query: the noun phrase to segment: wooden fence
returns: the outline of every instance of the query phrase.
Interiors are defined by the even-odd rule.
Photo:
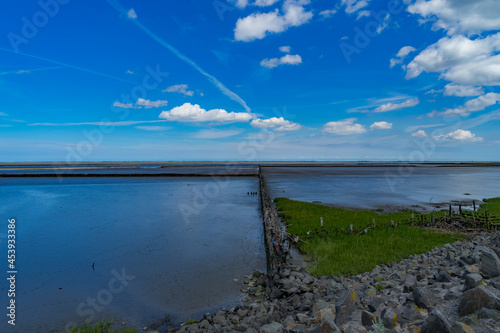
[[[458,213],[453,213],[450,208],[449,214],[439,214],[439,217],[434,214],[426,214],[412,213],[408,215],[408,219],[403,220],[385,221],[378,225],[375,217],[365,225],[351,225],[348,227],[336,227],[328,225],[328,221],[323,221],[322,216],[318,222],[318,227],[311,230],[305,234],[297,235],[300,239],[305,240],[320,237],[325,237],[342,234],[351,235],[363,234],[369,230],[384,228],[395,228],[401,225],[423,227],[442,227],[448,225],[452,225],[456,227],[467,229],[478,229],[495,230],[500,228],[500,216],[492,215],[483,211],[468,211],[462,210]]]

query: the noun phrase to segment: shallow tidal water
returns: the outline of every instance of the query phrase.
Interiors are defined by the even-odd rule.
[[[390,209],[395,206],[416,209],[420,211],[431,211],[435,209],[448,208],[448,203],[463,203],[465,208],[471,208],[473,200],[479,201],[485,198],[496,197],[500,196],[500,167],[492,167],[428,166],[424,165],[416,166],[401,165],[392,167],[384,166],[354,167],[263,167],[262,169],[272,197],[284,197],[296,200],[310,202],[316,201],[335,206],[359,209],[372,209],[383,208]]]
[[[141,329],[168,316],[173,323],[199,317],[218,308],[233,306],[241,300],[242,277],[257,269],[266,270],[258,196],[248,196],[247,192],[258,192],[258,179],[245,177],[221,178],[217,180],[209,177],[173,178],[119,178],[0,178],[0,216],[5,227],[0,230],[0,242],[6,255],[7,218],[16,218],[16,262],[18,271],[16,285],[16,325],[14,329],[3,320],[0,328],[2,332],[62,331],[70,323],[93,319],[113,319]],[[7,258],[0,263],[1,272],[7,272]],[[1,283],[0,294],[7,295],[6,283]]]

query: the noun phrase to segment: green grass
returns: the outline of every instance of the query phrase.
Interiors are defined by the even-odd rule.
[[[483,203],[480,207],[478,211],[483,211],[481,212],[487,211],[489,215],[490,214],[500,216],[500,196],[496,198],[486,199],[482,200],[486,203]]]
[[[115,329],[112,327],[113,321],[97,321],[95,322],[82,324],[78,327],[73,328],[69,331],[72,333],[137,333],[136,329]]]
[[[286,222],[288,232],[297,235],[302,236],[307,234],[307,232],[315,229],[320,230],[320,217],[323,217],[324,227],[328,232],[334,228],[348,228],[352,224],[354,228],[367,227],[372,225],[372,219],[375,218],[376,226],[389,226],[391,220],[397,223],[397,221],[409,221],[413,212],[416,218],[421,215],[430,221],[432,214],[421,214],[416,212],[406,211],[385,214],[369,210],[351,210],[339,208],[334,208],[316,204],[291,200],[286,198],[276,198],[275,202],[280,215]],[[439,211],[433,213],[436,219],[446,214],[446,211]]]
[[[439,232],[410,226],[400,226],[394,229],[388,228],[371,230],[366,234],[358,236],[354,235],[341,235],[312,239],[300,247],[312,261],[309,271],[313,276],[334,275],[354,275],[372,270],[376,265],[390,263],[415,254],[429,251],[436,247],[462,239],[464,235]]]
[[[315,229],[320,230],[320,217],[323,217],[325,229],[330,232],[326,238],[318,237],[307,238],[305,242],[300,242],[299,247],[313,264],[308,269],[313,276],[334,275],[353,275],[372,270],[376,265],[396,261],[408,256],[428,251],[436,247],[462,239],[465,235],[439,232],[400,224],[397,228],[382,228],[370,229],[366,235],[347,234],[338,228],[348,228],[352,224],[355,228],[372,226],[372,217],[376,219],[376,226],[389,226],[391,221],[404,221],[410,219],[412,212],[407,211],[385,214],[367,210],[351,210],[331,207],[281,198],[276,198],[275,202],[280,215],[287,225],[287,232],[304,237],[308,231]],[[434,212],[436,218],[446,214],[446,211]],[[429,213],[427,219],[431,218]],[[417,216],[417,212],[413,212]]]

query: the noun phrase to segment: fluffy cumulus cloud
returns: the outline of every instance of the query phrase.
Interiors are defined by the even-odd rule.
[[[187,96],[193,96],[194,94],[194,92],[189,90],[187,84],[180,84],[176,85],[173,85],[161,91],[164,92],[174,92],[183,94]]]
[[[279,50],[282,52],[286,53],[290,53],[291,51],[291,47],[289,46],[282,46],[278,48],[280,49]]]
[[[341,0],[341,6],[345,6],[345,12],[349,14],[355,13],[365,7],[369,5],[369,0]]]
[[[293,26],[299,26],[308,22],[313,16],[312,12],[305,10],[304,5],[308,4],[311,0],[286,0],[283,5],[281,13],[277,8],[273,12],[263,13],[254,13],[244,18],[238,19],[234,32],[234,36],[235,40],[248,42],[258,39],[262,39],[269,34],[283,32]]]
[[[185,103],[181,106],[176,107],[169,111],[163,111],[158,117],[164,119],[171,121],[186,122],[218,122],[222,123],[237,122],[247,122],[252,119],[252,115],[249,113],[227,112],[226,110],[220,109],[205,110],[196,104]]]
[[[500,24],[500,1],[496,0],[473,0],[469,1],[465,0],[417,0],[408,6],[408,11],[413,14],[419,15],[425,20],[429,20],[434,21],[434,29],[443,29],[451,35],[459,33],[466,34],[478,34],[484,31],[500,30]]]
[[[387,129],[391,129],[393,124],[385,121],[380,121],[382,122],[375,122],[370,126],[370,130]]]
[[[450,131],[450,133],[437,136],[434,136],[434,139],[439,142],[457,141],[460,142],[478,142],[483,141],[483,138],[479,137],[478,137],[470,131],[466,130],[459,129],[451,133]]]
[[[128,18],[132,19],[136,19],[137,17],[137,15],[134,9],[130,9],[127,13]]]
[[[406,47],[402,47],[398,52],[395,58],[391,59],[390,60],[390,66],[392,69],[395,65],[400,64],[401,64],[406,56],[410,53],[416,51],[416,50],[414,47],[410,46],[404,46]]]
[[[295,131],[300,129],[301,125],[284,119],[283,117],[273,117],[266,119],[255,119],[251,121],[251,126],[255,128],[266,129],[273,129],[279,131]]]
[[[424,138],[428,137],[428,136],[424,130],[419,130],[417,131],[413,133],[412,132],[412,137],[420,138]]]
[[[452,109],[448,109],[443,112],[430,112],[429,116],[441,115],[447,117],[460,116],[464,117],[469,115],[474,112],[481,111],[490,106],[497,104],[500,100],[500,93],[488,93],[466,102],[465,105]]]
[[[164,106],[167,106],[168,102],[165,100],[161,100],[153,101],[140,98],[139,98],[136,103],[137,106],[140,106],[146,108],[156,108]]]
[[[323,131],[327,133],[339,135],[346,135],[361,134],[367,132],[366,128],[363,125],[355,123],[356,118],[349,118],[344,120],[338,121],[334,121],[326,123],[323,127]]]
[[[264,67],[271,68],[278,67],[276,66],[283,65],[297,65],[302,63],[302,59],[300,55],[292,55],[288,54],[280,58],[277,58],[265,59],[261,61],[260,65]]]
[[[485,90],[481,87],[477,86],[467,86],[450,83],[445,86],[444,92],[444,96],[451,96],[466,97],[483,95]]]
[[[418,98],[414,98],[405,101],[401,103],[390,103],[384,104],[378,107],[371,112],[375,113],[380,113],[401,109],[411,107],[413,107],[419,104],[420,102]]]
[[[500,54],[500,32],[483,38],[478,38],[472,39],[465,36],[459,35],[448,37],[444,37],[434,44],[430,45],[414,58],[406,67],[406,78],[409,79],[417,77],[423,72],[434,72],[441,73],[441,78],[463,85],[500,85]]]

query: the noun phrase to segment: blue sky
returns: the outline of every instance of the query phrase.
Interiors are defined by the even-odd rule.
[[[311,160],[498,161],[500,157],[499,125],[500,77],[500,2],[493,0],[464,1],[460,0],[328,0],[240,0],[124,1],[25,0],[4,5],[0,35],[0,92],[3,104],[0,108],[0,152],[2,161],[78,161]]]

